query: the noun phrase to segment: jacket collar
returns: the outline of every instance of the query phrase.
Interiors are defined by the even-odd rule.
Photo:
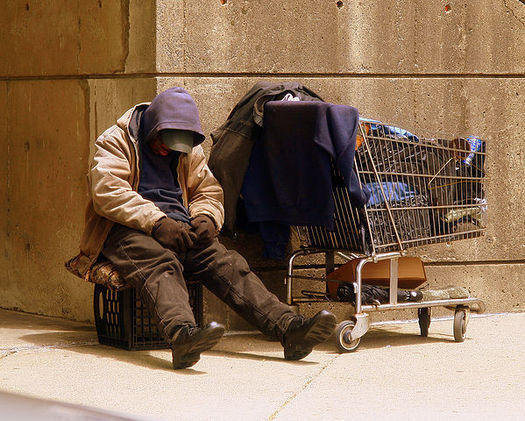
[[[137,138],[138,130],[131,130],[130,126],[133,114],[136,110],[143,111],[149,106],[150,102],[144,102],[136,105],[124,113],[117,121],[117,126],[123,130],[134,143],[137,143],[138,139]]]

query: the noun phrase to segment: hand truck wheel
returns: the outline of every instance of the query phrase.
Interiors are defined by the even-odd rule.
[[[336,344],[338,351],[342,353],[351,352],[356,351],[360,344],[361,338],[358,338],[354,340],[351,339],[351,332],[355,326],[355,322],[350,320],[341,322],[336,329]]]
[[[431,322],[431,311],[430,307],[425,307],[427,308],[419,308],[418,311],[418,318],[421,336],[426,337],[428,336],[429,327]]]
[[[466,335],[466,330],[468,322],[469,311],[469,307],[458,306],[455,311],[454,320],[454,328],[453,326],[454,334],[454,338],[456,342],[464,342]]]

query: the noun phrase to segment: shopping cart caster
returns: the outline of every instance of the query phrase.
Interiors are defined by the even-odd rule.
[[[355,322],[350,320],[340,322],[336,329],[336,345],[339,352],[343,353],[356,351],[360,344],[361,339],[360,337],[356,339],[352,340],[351,333],[355,326]]]
[[[428,336],[429,327],[431,322],[431,309],[428,307],[424,308],[419,308],[418,311],[418,316],[420,331],[421,336],[426,337]]]
[[[454,324],[453,328],[454,332],[454,338],[456,342],[462,342],[465,340],[467,327],[470,311],[469,307],[463,306],[457,306],[455,311],[454,320]]]

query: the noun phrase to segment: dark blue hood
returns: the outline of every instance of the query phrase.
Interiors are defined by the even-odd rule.
[[[161,93],[154,98],[142,115],[141,128],[141,137],[146,143],[156,136],[160,130],[167,129],[174,129],[194,131],[194,146],[203,142],[205,138],[201,126],[197,107],[193,99],[187,91],[179,87],[173,87]]]

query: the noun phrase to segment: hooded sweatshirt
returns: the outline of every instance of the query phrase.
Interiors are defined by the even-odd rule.
[[[170,218],[190,223],[189,211],[183,206],[182,192],[177,179],[177,168],[180,152],[171,151],[167,156],[155,155],[150,146],[150,141],[156,137],[161,130],[170,129],[188,130],[194,133],[194,147],[204,140],[197,107],[190,95],[182,88],[170,88],[157,96],[145,110],[136,110],[132,120],[138,124],[139,151],[141,159],[140,180],[138,191],[141,196],[151,201]]]

